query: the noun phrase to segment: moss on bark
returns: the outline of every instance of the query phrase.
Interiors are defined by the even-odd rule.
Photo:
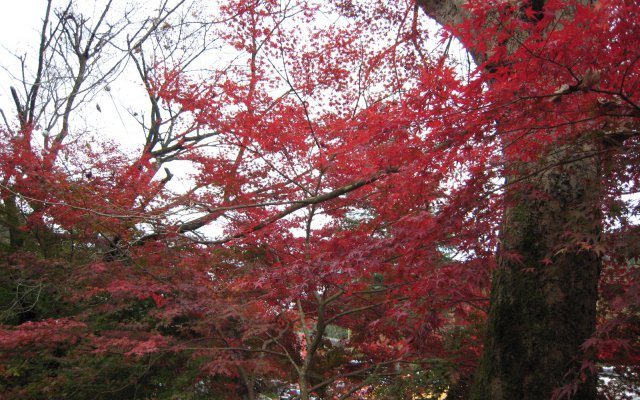
[[[472,389],[471,400],[548,399],[556,388],[578,382],[581,364],[585,357],[580,346],[594,333],[598,278],[601,262],[600,257],[579,244],[576,238],[597,240],[600,225],[598,208],[599,182],[596,163],[593,159],[554,169],[523,186],[513,187],[508,195],[498,268],[494,273],[484,353]],[[595,399],[595,376],[588,376],[585,382],[579,382],[575,399]]]

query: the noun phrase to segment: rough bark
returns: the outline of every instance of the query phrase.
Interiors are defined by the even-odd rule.
[[[598,217],[599,174],[597,161],[589,158],[552,169],[528,182],[527,189],[520,184],[507,194],[507,204],[502,237],[502,246],[492,284],[491,302],[487,325],[485,348],[472,391],[471,399],[549,399],[555,389],[578,381],[582,361],[585,356],[579,347],[595,332],[597,285],[601,262],[600,257],[572,243],[568,236],[597,238],[599,230]],[[592,375],[579,385],[573,399],[596,399],[596,377]],[[509,257],[508,254],[518,254],[520,258]]]
[[[575,237],[596,237],[599,233],[599,210],[600,176],[597,160],[575,156],[588,149],[567,147],[558,151],[547,165],[560,165],[528,178],[536,166],[524,164],[514,169],[508,180],[519,184],[510,186],[505,199],[506,203],[498,265],[493,277],[484,353],[475,377],[471,398],[476,400],[549,399],[554,390],[568,383],[576,382],[584,355],[579,347],[594,333],[598,281],[601,258],[571,243]],[[442,25],[453,26],[468,18],[460,0],[417,0],[426,13]],[[574,399],[596,399],[596,376],[587,376],[586,381],[578,385]],[[469,49],[476,59],[483,58],[473,50]],[[567,237],[569,231],[573,236]]]

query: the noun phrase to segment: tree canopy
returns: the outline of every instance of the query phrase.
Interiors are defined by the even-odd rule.
[[[640,12],[634,0],[460,1],[228,0],[209,7],[188,0],[159,2],[154,15],[141,19],[134,8],[117,9],[113,1],[95,2],[100,11],[90,17],[72,0],[59,6],[50,0],[43,9],[43,25],[31,65],[22,57],[11,91],[14,108],[2,110],[4,126],[0,130],[0,390],[10,398],[161,398],[256,398],[295,382],[302,398],[390,398],[507,399],[525,389],[527,398],[594,398],[599,373],[598,395],[615,400],[639,391],[640,307],[638,212],[640,105]],[[92,129],[81,118],[102,113],[95,99],[117,90],[124,96],[141,93],[145,109],[130,109],[128,118],[139,123],[140,146],[132,153],[109,138],[108,128]],[[138,84],[125,83],[135,73]]]

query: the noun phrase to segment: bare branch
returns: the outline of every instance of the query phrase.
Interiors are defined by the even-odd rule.
[[[200,242],[204,244],[214,245],[223,244],[232,240],[244,237],[252,233],[262,229],[271,224],[307,206],[322,203],[336,198],[365,186],[374,182],[389,174],[399,172],[395,169],[389,169],[389,170],[376,174],[369,178],[356,181],[352,183],[323,194],[296,201],[290,201],[295,204],[269,218],[255,225],[247,230],[219,240]],[[183,233],[201,228],[210,220],[210,215],[207,215],[186,223],[179,227],[179,233]],[[248,206],[231,206],[238,208],[245,208]],[[213,213],[219,212],[220,210],[213,209]]]

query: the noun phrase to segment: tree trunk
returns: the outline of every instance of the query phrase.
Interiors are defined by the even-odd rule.
[[[591,149],[567,147],[556,151],[553,159],[547,159],[545,166],[561,165],[531,176],[541,165],[520,164],[518,168],[511,168],[510,185],[505,196],[505,211],[497,269],[493,277],[484,351],[471,392],[471,399],[478,400],[549,399],[555,390],[567,384],[576,384],[573,399],[596,399],[596,375],[586,373],[584,382],[580,383],[580,370],[584,356],[580,346],[594,333],[598,281],[601,262],[600,257],[575,243],[588,239],[596,240],[600,232],[600,173],[597,160],[588,158],[572,161],[578,155]],[[442,25],[455,26],[468,17],[463,0],[417,0],[426,13]],[[476,61],[482,61],[483,56],[469,49]]]
[[[9,239],[9,248],[12,252],[21,249],[26,239],[26,232],[21,229],[22,225],[22,218],[15,194],[12,194],[3,199],[4,206],[2,210],[5,215],[5,223],[8,231]]]
[[[599,234],[599,172],[596,160],[589,158],[552,169],[528,182],[528,190],[521,184],[508,191],[498,268],[494,273],[484,352],[472,390],[471,399],[549,399],[554,390],[571,383],[578,384],[574,399],[596,399],[596,376],[586,373],[586,381],[579,383],[581,364],[585,356],[579,347],[595,332],[597,288],[601,259],[592,252],[568,242],[567,233],[573,238],[597,238]]]

